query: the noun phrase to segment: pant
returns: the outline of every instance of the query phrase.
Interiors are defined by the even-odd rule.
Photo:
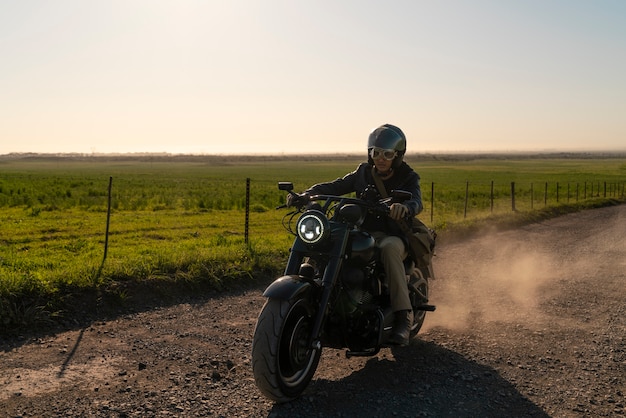
[[[392,310],[395,312],[403,310],[411,310],[412,307],[410,302],[405,269],[403,261],[407,255],[407,251],[404,243],[402,239],[396,236],[391,236],[378,232],[374,232],[373,235],[381,252],[381,256],[388,282]]]

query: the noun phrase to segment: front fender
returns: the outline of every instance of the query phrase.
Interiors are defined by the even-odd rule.
[[[302,293],[309,291],[312,286],[311,284],[301,277],[297,275],[286,275],[277,279],[267,287],[263,294],[265,297],[283,300],[289,300]]]

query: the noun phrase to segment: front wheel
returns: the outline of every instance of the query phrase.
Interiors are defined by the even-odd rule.
[[[282,300],[271,298],[267,300],[259,315],[254,333],[252,349],[252,357],[253,371],[256,384],[260,391],[267,397],[277,402],[287,402],[299,396],[305,389],[315,373],[321,354],[321,348],[313,349],[309,341],[314,320],[314,311],[306,298],[297,297],[292,300]]]

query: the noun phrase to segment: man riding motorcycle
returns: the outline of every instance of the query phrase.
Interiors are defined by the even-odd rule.
[[[419,175],[403,160],[406,150],[406,138],[401,129],[393,125],[385,124],[371,131],[368,140],[368,161],[359,165],[357,169],[331,182],[319,183],[307,189],[297,197],[292,194],[287,195],[287,206],[293,205],[295,199],[307,199],[309,195],[323,194],[342,195],[354,192],[359,198],[374,201],[384,197],[393,190],[402,190],[412,193],[412,198],[402,203],[395,203],[391,206],[389,216],[371,215],[364,221],[363,228],[371,233],[380,249],[391,297],[391,304],[394,315],[394,323],[389,343],[399,345],[408,345],[413,316],[407,285],[405,269],[403,261],[407,256],[407,242],[405,234],[398,223],[411,218],[420,213],[423,209]]]

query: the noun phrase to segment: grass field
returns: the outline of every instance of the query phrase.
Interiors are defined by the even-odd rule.
[[[11,327],[46,316],[62,309],[62,300],[67,294],[85,289],[118,289],[115,284],[140,281],[164,281],[220,289],[238,281],[276,275],[282,268],[293,238],[281,227],[281,218],[286,212],[273,209],[284,202],[284,193],[277,189],[277,181],[292,181],[298,191],[316,182],[332,180],[356,168],[361,159],[355,156],[266,158],[260,157],[175,157],[148,157],[0,158],[0,326]],[[626,157],[572,156],[568,158],[509,156],[474,157],[466,156],[416,156],[405,158],[421,174],[425,212],[419,217],[443,235],[485,223],[533,220],[538,214],[623,201],[626,178]],[[110,224],[107,257],[104,261],[104,250],[110,178],[112,179]],[[250,179],[249,240],[245,242],[246,179]],[[515,182],[515,213],[512,209],[511,182]]]

